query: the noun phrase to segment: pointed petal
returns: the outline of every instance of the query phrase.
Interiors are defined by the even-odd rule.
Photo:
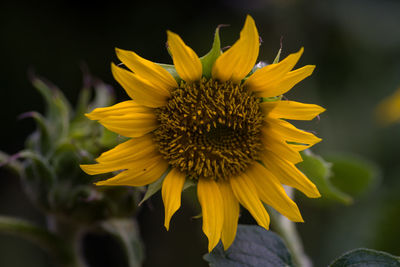
[[[139,76],[153,84],[155,86],[166,91],[168,93],[173,88],[177,88],[178,86],[177,82],[169,72],[159,65],[143,58],[131,51],[124,50],[116,48],[116,53],[119,59],[131,70]]]
[[[317,105],[313,104],[307,104],[293,101],[283,100],[285,101],[265,102],[261,103],[261,107],[266,110],[269,117],[278,118],[290,119],[295,120],[311,120],[321,113],[325,111],[325,109]]]
[[[112,131],[127,137],[140,137],[154,130],[158,125],[154,109],[139,105],[132,100],[128,101],[125,101],[109,107],[102,108],[98,108],[85,116],[93,120],[98,120],[103,126]]]
[[[169,94],[165,92],[165,90],[158,88],[146,80],[131,72],[122,68],[118,67],[114,64],[112,64],[112,72],[114,77],[120,84],[125,90],[129,96],[139,104],[149,107],[158,107],[166,105]]]
[[[289,219],[295,222],[303,222],[303,220],[299,210],[295,202],[290,199],[287,195],[283,187],[277,178],[269,171],[259,163],[255,163],[254,165],[249,168],[249,175],[253,180],[256,186],[258,194],[261,200],[268,205],[272,207],[279,212],[285,216]]]
[[[267,151],[271,151],[285,159],[293,163],[298,163],[302,161],[304,161],[303,160],[299,152],[294,149],[288,144],[287,144],[285,140],[278,135],[270,131],[268,127],[265,126],[261,129],[262,133],[262,137],[261,137],[264,147]]]
[[[106,152],[99,156],[96,160],[99,164],[81,165],[82,170],[91,175],[104,173],[126,169],[136,164],[140,164],[141,161],[149,160],[160,155],[153,141],[149,135],[147,135],[139,138],[135,138],[118,145],[114,148]]]
[[[304,50],[302,47],[298,52],[290,55],[280,62],[276,64],[271,64],[259,69],[254,73],[245,81],[244,85],[248,87],[251,91],[265,91],[265,88],[269,88],[269,86],[277,82],[283,78],[296,64],[300,58]]]
[[[209,241],[208,248],[209,252],[217,245],[220,239],[223,226],[224,216],[224,208],[223,199],[221,195],[220,191],[216,182],[212,179],[200,178],[198,182],[197,189],[198,198],[202,208],[203,224],[202,228]]]
[[[170,31],[167,31],[168,41],[168,46],[172,55],[172,57],[176,70],[181,78],[187,82],[191,82],[200,80],[202,75],[202,65],[200,60],[196,53],[188,46],[184,43],[180,36]]]
[[[313,145],[294,144],[289,144],[290,147],[295,150],[299,152],[309,148]]]
[[[167,162],[160,156],[149,159],[140,161],[137,165],[124,171],[121,172],[115,176],[106,180],[94,183],[99,186],[101,185],[110,186],[135,186],[135,187],[148,185],[154,182],[161,177],[163,173],[167,170],[168,166]]]
[[[221,82],[231,80],[235,83],[239,83],[251,70],[254,66],[258,57],[260,41],[257,29],[254,21],[252,17],[248,15],[238,41],[230,48],[220,56],[217,59],[212,68],[212,77],[219,80]]]
[[[288,122],[280,119],[267,118],[266,120],[268,131],[279,136],[286,141],[291,142],[297,142],[295,143],[314,145],[322,140],[311,133],[300,130]]]
[[[224,181],[218,183],[219,189],[223,200],[224,210],[224,220],[221,237],[222,242],[226,251],[233,242],[235,238],[237,230],[239,215],[239,203],[234,194],[229,183]]]
[[[273,153],[269,152],[264,152],[261,156],[261,161],[265,164],[266,168],[274,174],[279,180],[282,183],[295,188],[299,190],[304,193],[308,197],[313,198],[317,198],[321,196],[317,188],[302,172],[298,170],[294,164],[280,157]]]
[[[181,204],[181,195],[184,183],[186,178],[185,174],[181,172],[177,169],[173,168],[167,175],[163,182],[162,189],[162,197],[165,209],[165,221],[164,225],[167,230],[169,230],[170,219],[173,215],[179,208]]]
[[[131,139],[114,147],[114,148],[103,153],[96,159],[97,162],[102,163],[113,162],[117,162],[121,160],[128,159],[132,160],[141,158],[146,157],[146,155],[150,154],[157,151],[157,147],[152,138],[151,135],[146,135],[141,137]]]
[[[315,66],[313,65],[308,65],[303,67],[287,73],[281,80],[264,87],[261,92],[261,89],[259,95],[262,97],[273,97],[281,95],[287,92],[293,88],[296,84],[303,80],[307,77],[311,75],[315,68]]]
[[[252,215],[259,225],[265,228],[265,229],[269,229],[269,225],[270,219],[268,214],[260,200],[258,196],[257,190],[251,178],[246,175],[243,173],[237,177],[233,177],[229,180],[231,185],[232,190],[234,194],[239,201]]]

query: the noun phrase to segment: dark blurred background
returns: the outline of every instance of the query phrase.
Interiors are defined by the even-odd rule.
[[[317,68],[313,75],[297,86],[286,96],[290,99],[318,104],[328,109],[320,119],[301,126],[314,131],[325,140],[313,149],[323,156],[335,153],[355,154],[376,163],[380,167],[381,180],[366,193],[356,198],[353,205],[328,204],[302,198],[298,201],[306,223],[299,225],[306,251],[318,266],[324,266],[345,251],[358,247],[368,247],[400,255],[398,240],[400,236],[400,141],[400,124],[382,127],[375,121],[374,110],[379,101],[400,87],[400,2],[396,0],[312,0],[271,0],[167,1],[122,1],[1,1],[0,6],[1,61],[0,90],[1,137],[0,150],[13,154],[22,149],[27,135],[35,129],[32,121],[16,119],[20,113],[33,110],[43,112],[44,106],[40,96],[30,83],[26,73],[31,69],[58,85],[70,101],[75,102],[82,84],[81,63],[85,63],[93,74],[115,87],[118,101],[127,98],[120,86],[113,80],[110,69],[110,62],[118,62],[114,52],[115,47],[131,50],[146,58],[157,62],[172,63],[165,47],[167,29],[176,32],[201,56],[210,49],[215,28],[220,24],[231,24],[221,32],[223,46],[232,44],[238,37],[246,15],[251,14],[254,18],[263,41],[259,59],[272,62],[283,38],[283,57],[305,46],[305,53],[298,65],[315,64]],[[174,216],[170,233],[163,229],[163,207],[159,195],[145,205],[139,215],[140,230],[146,247],[146,266],[207,266],[201,257],[206,251],[206,238],[201,232],[201,222],[190,218],[198,213],[187,204]],[[0,214],[13,215],[31,220],[41,224],[44,220],[22,193],[18,178],[0,168]],[[0,266],[52,266],[46,254],[31,244],[17,238],[0,234]],[[104,236],[88,237],[89,249],[88,254],[98,258],[99,266],[117,266],[112,260],[113,243]]]

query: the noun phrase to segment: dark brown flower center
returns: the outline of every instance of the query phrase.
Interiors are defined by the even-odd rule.
[[[230,82],[221,83],[215,80],[207,80],[203,78],[201,81],[193,83],[181,83],[180,87],[171,92],[171,96],[166,106],[157,109],[157,115],[160,125],[154,133],[154,138],[162,154],[172,167],[176,167],[193,179],[204,177],[215,179],[226,179],[241,172],[245,171],[249,164],[259,159],[258,155],[262,147],[260,129],[263,122],[263,115],[259,105],[259,99],[251,92],[241,85],[237,85]]]

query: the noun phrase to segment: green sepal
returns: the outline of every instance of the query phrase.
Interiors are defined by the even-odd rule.
[[[219,33],[219,30],[221,26],[218,26],[215,32],[213,44],[211,49],[207,54],[200,58],[200,60],[202,64],[202,75],[207,78],[211,78],[212,68],[216,60],[222,53],[221,49],[221,45]]]
[[[140,206],[141,205],[148,199],[160,190],[162,186],[162,184],[165,178],[170,171],[170,169],[168,169],[161,177],[154,182],[148,185],[146,192],[143,198],[139,203],[138,205]]]
[[[181,81],[182,80],[178,74],[174,65],[160,63],[156,63],[159,65],[169,72],[174,78],[177,82],[179,85]]]
[[[282,49],[281,47],[278,51],[278,52],[272,64],[277,64],[279,62]]]
[[[309,150],[306,150],[301,153],[303,160],[303,162],[298,163],[297,166],[317,187],[321,194],[323,199],[324,198],[340,202],[344,204],[351,204],[353,201],[351,197],[347,194],[343,192],[333,185],[331,181],[332,173],[332,164],[326,161],[320,156],[313,153]]]
[[[261,97],[261,102],[273,102],[278,101],[282,99],[282,95],[278,96],[272,97]]]
[[[148,185],[146,192],[143,198],[138,205],[140,206],[141,205],[152,196],[156,193],[162,188],[162,184],[165,178],[170,171],[170,169],[168,169],[160,178],[151,184]],[[184,191],[189,188],[195,185],[196,183],[191,179],[186,179],[184,183],[182,191]]]

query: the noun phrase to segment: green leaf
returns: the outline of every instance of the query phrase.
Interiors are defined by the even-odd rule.
[[[373,267],[377,266],[382,267],[400,267],[400,257],[396,257],[388,253],[374,250],[370,249],[360,248],[346,253],[337,259],[328,266],[331,267],[351,267],[349,266],[356,267]]]
[[[316,185],[320,192],[323,198],[333,200],[347,204],[352,204],[352,198],[347,194],[341,191],[333,185],[331,181],[332,173],[331,169],[333,164],[327,162],[321,157],[312,153],[310,150],[307,150],[302,153],[303,162],[297,164],[297,167]]]
[[[103,229],[114,236],[118,240],[125,251],[128,261],[130,267],[137,267],[141,266],[144,259],[144,249],[140,237],[139,232],[136,221],[132,219],[114,219],[105,221],[102,225]]]
[[[0,216],[0,232],[3,233],[11,234],[32,242],[36,244],[40,247],[46,250],[57,260],[61,263],[66,264],[62,266],[73,266],[71,265],[67,265],[72,263],[74,259],[72,252],[69,249],[64,241],[57,236],[43,228],[24,220],[6,216]]]
[[[333,185],[342,191],[353,196],[358,196],[364,193],[373,187],[373,185],[376,185],[380,177],[380,172],[378,167],[374,163],[355,155],[333,155],[325,158],[332,163],[332,174],[331,181]]]
[[[202,67],[203,71],[202,72],[203,76],[207,78],[211,78],[212,66],[213,68],[214,63],[218,57],[222,54],[221,47],[220,37],[219,34],[219,30],[221,26],[218,26],[215,32],[213,44],[211,50],[204,56],[200,58],[201,64],[202,62]]]
[[[220,267],[261,266],[265,267],[288,266],[293,266],[291,257],[284,243],[280,237],[272,231],[268,231],[258,226],[252,225],[239,225],[238,228],[235,240],[228,250],[225,251],[220,243],[211,253],[205,255],[204,259],[208,262],[211,267]]]

